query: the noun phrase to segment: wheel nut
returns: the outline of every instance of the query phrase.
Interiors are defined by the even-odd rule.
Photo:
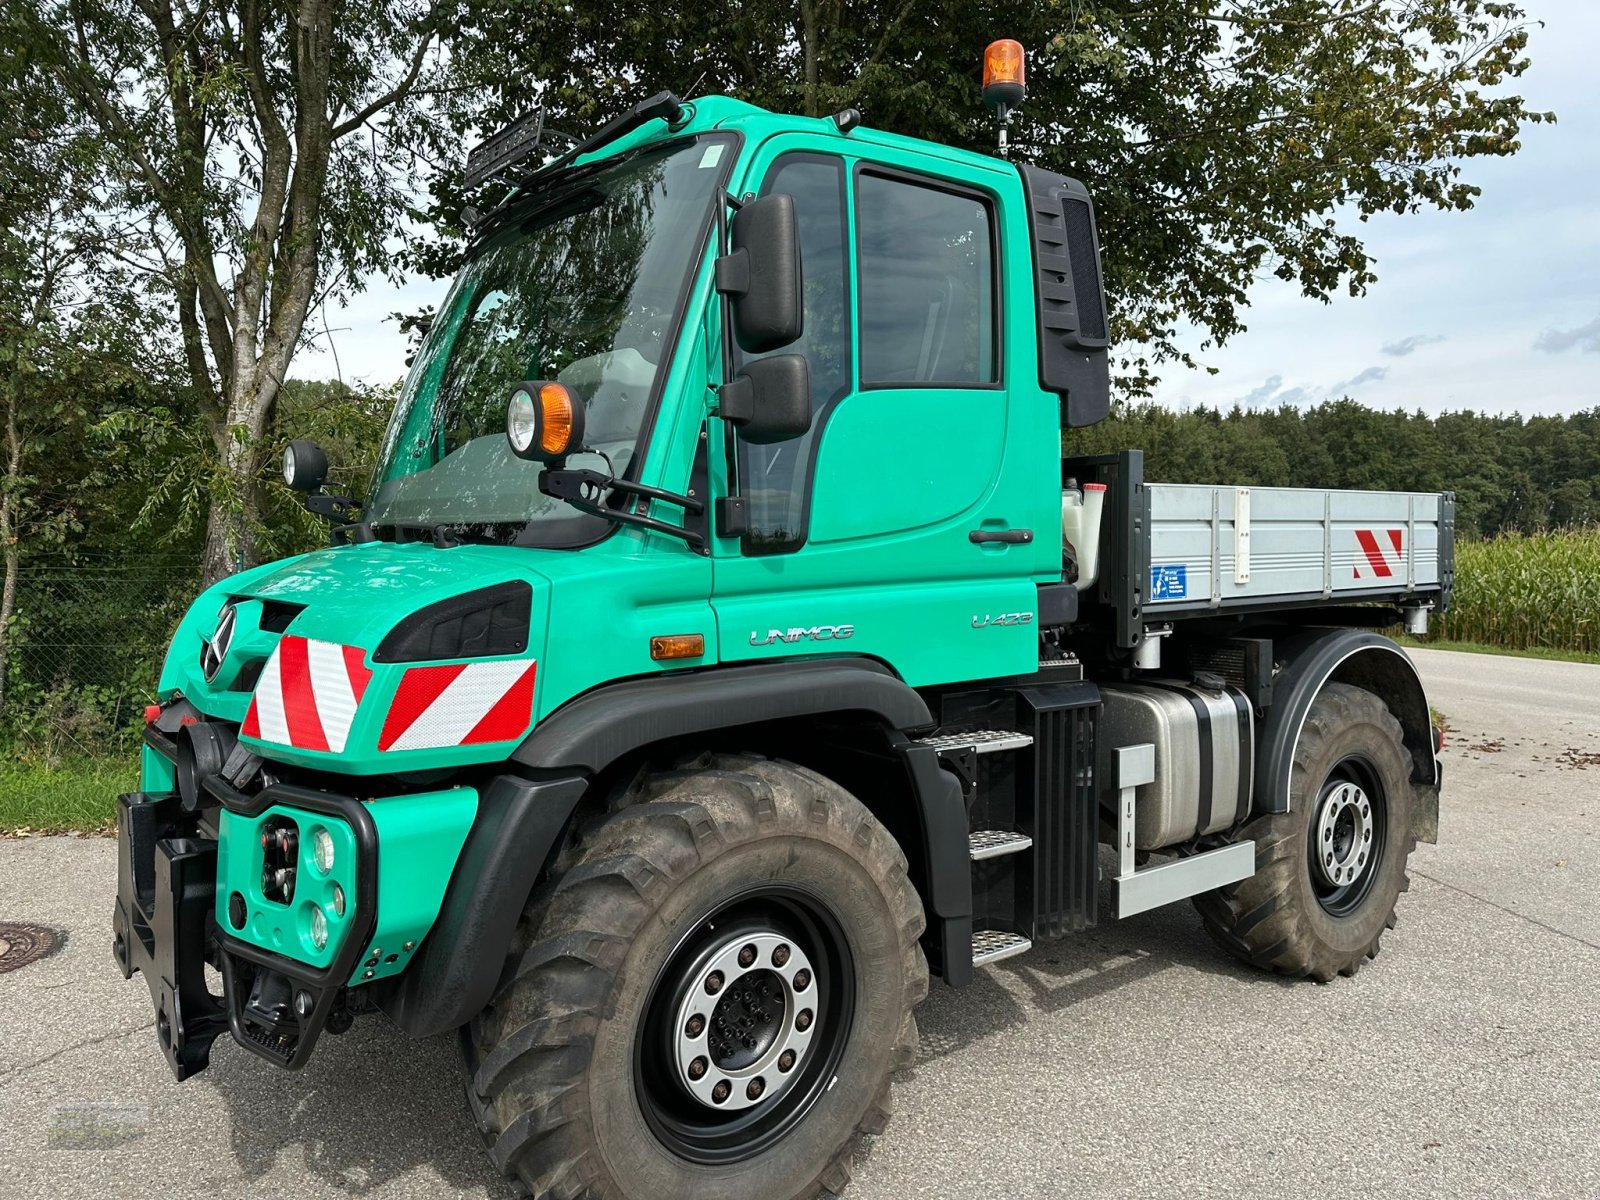
[[[796,1053],[792,1050],[785,1050],[778,1060],[778,1066],[781,1071],[787,1072],[793,1068],[796,1060]]]
[[[717,1083],[714,1088],[712,1094],[712,1099],[714,1103],[720,1104],[726,1101],[731,1091],[731,1085],[726,1079]]]
[[[797,1030],[803,1032],[810,1028],[813,1020],[813,1012],[809,1009],[804,1009],[796,1017],[795,1025]]]
[[[757,948],[752,944],[748,944],[740,950],[738,957],[738,962],[741,967],[749,967],[755,962],[757,955]]]
[[[790,947],[786,944],[780,944],[772,950],[771,960],[773,965],[780,968],[786,964],[791,955]]]
[[[724,985],[724,975],[719,971],[714,971],[707,978],[704,985],[707,993],[714,995],[720,992]]]
[[[697,1057],[689,1064],[688,1073],[690,1078],[697,1081],[705,1076],[708,1068],[708,1061],[703,1057]]]
[[[809,970],[803,969],[794,975],[793,985],[796,991],[805,991],[808,987],[811,980],[811,974]]]
[[[687,1036],[691,1038],[697,1038],[705,1031],[706,1023],[704,1016],[696,1014],[689,1019],[686,1029]]]
[[[764,1081],[760,1076],[750,1081],[747,1087],[747,1098],[753,1101],[759,1099],[765,1089],[765,1085]]]

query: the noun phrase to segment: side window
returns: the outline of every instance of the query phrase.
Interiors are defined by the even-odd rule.
[[[994,289],[994,243],[990,205],[970,193],[952,192],[898,178],[862,172],[856,187],[860,292],[860,366],[863,386],[928,385],[980,386],[997,382],[997,318]]]
[[[788,193],[794,197],[799,224],[804,294],[804,334],[799,341],[776,352],[804,354],[809,364],[813,421],[810,433],[799,439],[767,447],[739,442],[740,484],[748,505],[750,529],[743,542],[746,554],[773,554],[797,549],[805,539],[805,505],[817,442],[826,409],[849,389],[851,362],[846,256],[844,172],[841,160],[812,155],[792,155],[778,159],[762,187],[763,194]]]

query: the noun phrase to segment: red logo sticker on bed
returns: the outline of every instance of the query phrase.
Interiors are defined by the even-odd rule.
[[[1397,528],[1384,530],[1356,529],[1355,536],[1360,554],[1355,561],[1354,578],[1362,578],[1363,558],[1369,574],[1377,578],[1391,578],[1404,561],[1404,530]]]
[[[364,665],[364,652],[357,648],[284,634],[263,669],[241,731],[242,736],[301,749],[340,753],[344,750],[355,714],[373,672]]]
[[[531,722],[536,663],[526,659],[408,668],[402,678],[378,740],[379,751],[419,749],[506,741],[520,737]]]

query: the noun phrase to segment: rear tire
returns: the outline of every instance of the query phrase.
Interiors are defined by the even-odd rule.
[[[531,902],[500,990],[468,1030],[469,1100],[496,1165],[543,1200],[746,1200],[752,1196],[797,1200],[844,1189],[861,1135],[880,1132],[888,1121],[890,1076],[916,1059],[914,1008],[927,993],[927,968],[919,944],[925,918],[898,846],[858,801],[829,780],[799,766],[747,756],[706,756],[680,770],[648,777],[624,807],[578,839],[554,884]]]
[[[1396,900],[1409,886],[1405,865],[1414,846],[1412,760],[1399,723],[1380,698],[1364,689],[1333,682],[1314,701],[1301,729],[1291,768],[1289,812],[1258,817],[1239,833],[1257,843],[1257,872],[1248,880],[1194,898],[1208,932],[1224,949],[1244,961],[1279,974],[1326,983],[1339,975],[1351,976],[1379,952],[1382,933],[1395,925]]]

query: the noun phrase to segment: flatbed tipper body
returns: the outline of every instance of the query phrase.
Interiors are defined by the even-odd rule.
[[[1453,583],[1453,499],[1446,494],[1375,491],[1194,485],[1148,484],[1149,617],[1180,616],[1268,604],[1386,601],[1409,606],[1437,606]]]

